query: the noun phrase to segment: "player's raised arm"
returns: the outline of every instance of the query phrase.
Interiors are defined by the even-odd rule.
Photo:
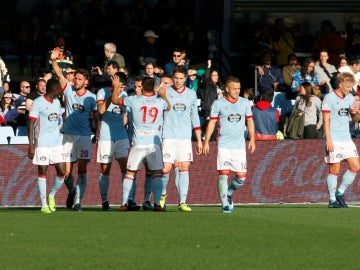
[[[168,106],[166,110],[167,111],[169,111],[171,107],[170,103],[166,97],[167,91],[165,85],[162,83],[161,83],[158,88],[157,91],[158,96],[162,98],[167,104]]]
[[[113,91],[112,90],[111,102],[114,104],[123,106],[124,104],[124,98],[119,98],[120,90],[120,81],[118,76],[116,75],[112,75],[114,76],[111,76]]]
[[[56,61],[60,53],[60,49],[56,47],[56,48],[53,49],[50,55],[50,60],[52,64],[53,69],[60,82],[62,90],[63,89],[64,89],[67,83],[67,81],[63,74],[61,69]]]

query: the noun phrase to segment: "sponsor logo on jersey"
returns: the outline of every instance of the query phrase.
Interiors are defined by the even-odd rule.
[[[124,112],[124,107],[122,106],[117,106],[113,108],[112,111],[113,114],[123,114]]]
[[[228,121],[231,122],[239,122],[241,119],[241,115],[237,113],[233,113],[228,116]]]
[[[77,111],[81,113],[83,113],[85,110],[84,106],[79,103],[74,103],[72,106],[73,110]]]
[[[173,105],[173,110],[177,112],[182,112],[186,110],[186,105],[180,102],[176,103]]]
[[[341,116],[348,116],[349,114],[350,109],[348,108],[340,108],[338,112],[338,115]]]
[[[56,113],[51,113],[50,115],[49,113],[48,120],[52,122],[54,121],[57,121],[58,119],[58,114]]]

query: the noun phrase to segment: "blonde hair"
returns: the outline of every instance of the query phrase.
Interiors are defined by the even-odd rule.
[[[337,75],[338,83],[345,82],[349,82],[354,84],[355,83],[355,79],[353,75],[351,73],[347,72],[342,72],[344,73],[340,73]]]

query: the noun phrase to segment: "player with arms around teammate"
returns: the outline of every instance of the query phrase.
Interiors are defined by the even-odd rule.
[[[62,132],[64,133],[63,138],[63,144],[65,155],[66,166],[65,183],[69,191],[68,197],[66,203],[67,208],[71,209],[74,203],[75,195],[76,199],[74,207],[74,211],[81,211],[81,202],[86,188],[87,178],[87,164],[91,159],[92,151],[91,136],[90,113],[96,114],[96,96],[86,89],[90,76],[87,70],[83,69],[79,69],[75,71],[73,85],[66,80],[56,60],[59,54],[59,49],[55,48],[51,53],[50,58],[54,70],[60,82],[65,100],[66,108],[65,106],[66,117]],[[73,185],[74,179],[72,175],[73,166],[75,162],[78,162],[78,177],[75,189]]]
[[[123,106],[129,107],[134,131],[130,150],[127,163],[127,170],[125,178],[123,182],[123,203],[121,207],[125,207],[137,172],[142,167],[143,161],[146,157],[147,164],[152,176],[152,189],[154,196],[154,211],[165,211],[160,205],[160,201],[162,186],[161,174],[163,166],[162,156],[160,147],[161,141],[161,133],[163,122],[163,111],[169,110],[169,105],[165,95],[166,95],[165,89],[159,89],[157,97],[154,90],[155,84],[154,78],[145,77],[142,82],[142,95],[121,98],[115,89],[118,89],[119,79],[117,76],[112,77],[113,83],[112,103]]]
[[[38,185],[42,207],[40,212],[44,213],[56,212],[55,195],[62,185],[64,181],[65,171],[64,154],[62,144],[62,137],[60,132],[61,114],[61,106],[59,101],[57,98],[61,91],[60,83],[56,79],[51,79],[46,82],[47,93],[34,100],[29,114],[28,129],[29,146],[28,151],[29,158],[33,160],[33,164],[38,165]],[[49,204],[47,204],[46,195],[46,176],[48,165],[55,165],[57,176],[55,177],[54,184],[49,194],[48,200]],[[35,128],[35,138],[34,135],[34,126]]]
[[[255,150],[255,128],[250,105],[247,99],[239,97],[240,91],[240,83],[239,79],[233,76],[229,76],[226,82],[226,96],[220,99],[215,100],[211,108],[210,121],[207,127],[204,144],[203,153],[208,156],[210,148],[209,145],[210,138],[215,128],[218,119],[220,123],[220,137],[218,143],[217,168],[219,174],[218,181],[218,189],[220,198],[222,205],[222,213],[232,213],[233,209],[233,203],[232,196],[235,190],[239,189],[243,186],[246,176],[247,168],[246,149],[245,138],[240,134],[244,134],[246,123],[249,131],[249,140],[248,148],[252,154]],[[231,181],[230,187],[228,184],[228,178],[231,171],[235,172],[235,176]]]
[[[127,132],[124,123],[124,118],[126,114],[126,110],[124,106],[114,105],[111,101],[112,92],[114,91],[118,92],[111,87],[103,87],[97,93],[97,105],[99,116],[98,133],[99,135],[97,147],[97,162],[100,163],[100,174],[99,185],[102,202],[102,207],[105,212],[111,210],[108,200],[109,175],[113,158],[117,161],[123,173],[126,173],[126,166],[128,151],[130,147]],[[119,78],[119,98],[127,96],[126,92],[124,90],[127,84],[127,79],[125,74],[121,72],[115,73]]]
[[[161,206],[165,208],[166,188],[169,181],[169,176],[172,166],[177,165],[179,172],[178,182],[175,183],[178,191],[179,199],[179,203],[178,210],[190,213],[191,209],[186,203],[189,185],[189,170],[190,164],[193,160],[192,141],[191,143],[192,129],[194,129],[197,141],[197,155],[202,153],[202,146],[200,122],[198,112],[196,93],[185,86],[186,76],[186,69],[182,66],[176,66],[174,70],[172,87],[167,87],[167,97],[172,108],[164,114],[163,143],[162,147],[164,164],[163,175],[163,187],[161,201]]]
[[[325,138],[325,161],[329,166],[329,173],[326,180],[329,194],[329,208],[347,208],[344,198],[344,192],[353,182],[360,168],[360,164],[356,146],[352,140],[349,128],[349,122],[351,118],[354,122],[360,119],[358,104],[355,101],[354,96],[350,93],[355,82],[354,76],[346,72],[338,74],[338,88],[326,95],[322,103],[323,123]],[[342,182],[337,189],[337,180],[341,165],[341,161],[347,161],[349,168],[344,174],[342,178]]]

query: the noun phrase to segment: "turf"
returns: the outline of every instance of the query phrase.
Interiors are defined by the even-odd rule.
[[[183,213],[170,206],[166,213],[142,212],[103,212],[98,208],[86,208],[80,213],[61,208],[55,213],[46,215],[40,213],[39,208],[0,208],[0,269],[170,269],[331,269],[359,269],[360,261],[358,253],[360,249],[360,209],[354,207],[346,209],[329,209],[324,205],[255,205],[250,206],[236,206],[233,214],[222,214],[219,207],[192,207],[192,213]]]

